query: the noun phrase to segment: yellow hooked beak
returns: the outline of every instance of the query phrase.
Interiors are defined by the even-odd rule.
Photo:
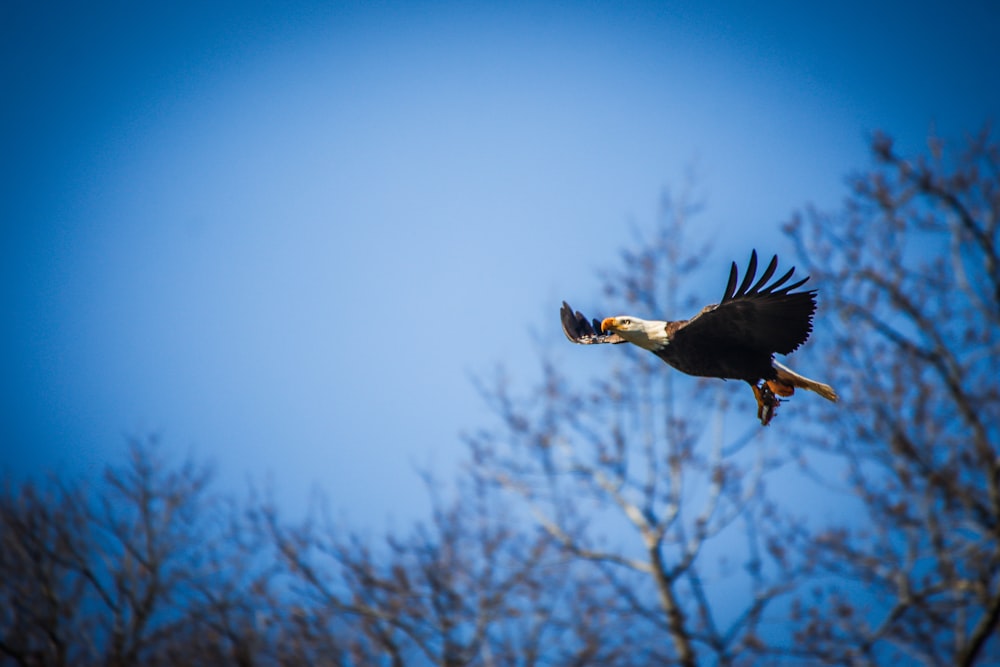
[[[611,330],[613,331],[617,329],[617,319],[614,317],[609,317],[604,319],[601,323],[601,329],[602,333]]]

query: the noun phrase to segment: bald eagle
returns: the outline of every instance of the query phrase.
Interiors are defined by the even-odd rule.
[[[695,376],[744,380],[751,386],[758,406],[757,415],[763,425],[770,423],[781,398],[791,396],[796,388],[810,390],[831,401],[838,401],[838,396],[830,386],[802,376],[774,360],[774,354],[789,354],[806,341],[812,330],[812,319],[816,306],[816,290],[793,291],[803,285],[809,277],[787,285],[794,273],[794,267],[768,285],[777,268],[777,255],[773,258],[756,283],[757,255],[754,249],[742,281],[737,288],[738,272],[736,262],[732,264],[728,283],[720,303],[706,306],[692,319],[675,321],[645,320],[628,315],[589,320],[564,301],[561,310],[562,327],[568,339],[577,344],[631,343],[650,351],[681,372]]]

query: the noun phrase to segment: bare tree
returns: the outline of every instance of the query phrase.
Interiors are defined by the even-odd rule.
[[[85,574],[72,566],[72,555],[83,551],[90,538],[86,525],[82,520],[81,497],[78,491],[27,483],[18,488],[7,480],[0,498],[0,577],[4,582],[0,590],[0,654],[19,665],[66,665],[80,661],[84,647],[80,642],[86,631],[78,612],[86,598],[88,584]]]
[[[424,477],[434,502],[431,521],[417,524],[406,536],[388,536],[379,545],[316,516],[294,527],[281,523],[273,506],[261,506],[257,524],[275,542],[285,565],[286,582],[304,624],[314,635],[333,634],[353,637],[338,660],[350,664],[525,665],[620,664],[627,629],[601,604],[606,601],[586,588],[589,579],[576,576],[552,548],[551,539],[543,532],[521,525],[484,481],[472,474],[451,501],[443,501],[431,476]]]
[[[258,630],[252,622],[268,598],[250,576],[230,519],[235,516],[206,493],[211,476],[208,469],[188,462],[176,467],[166,464],[154,442],[135,440],[129,445],[127,465],[109,468],[101,485],[89,487],[54,480],[47,483],[6,481],[0,503],[0,656],[20,665],[140,665],[220,661],[251,665]]]
[[[900,157],[888,136],[874,136],[875,168],[854,178],[844,209],[830,214],[810,210],[795,217],[788,227],[812,273],[823,286],[828,316],[820,324],[835,382],[845,398],[841,409],[811,441],[818,451],[844,460],[849,491],[857,505],[857,519],[819,534],[807,546],[817,583],[795,606],[799,651],[825,664],[888,664],[968,665],[1000,663],[1000,388],[1000,147],[985,130],[960,150],[946,150],[943,142],[931,137],[927,154],[911,159]]]
[[[559,545],[566,557],[599,578],[614,597],[613,610],[633,628],[632,657],[642,665],[657,662],[685,665],[751,662],[768,647],[760,624],[769,605],[794,585],[796,565],[782,546],[786,532],[796,529],[767,498],[765,479],[787,459],[765,445],[746,447],[760,426],[738,436],[726,435],[724,409],[732,396],[723,384],[678,377],[658,359],[641,350],[614,349],[615,368],[593,382],[579,375],[569,379],[553,363],[544,362],[544,382],[529,396],[517,396],[502,376],[483,391],[503,422],[499,429],[474,435],[469,441],[482,474],[521,501],[536,523]],[[661,219],[652,240],[640,240],[640,249],[623,253],[624,269],[607,275],[605,291],[621,310],[628,304],[647,313],[668,314],[695,307],[696,299],[677,299],[701,260],[685,252],[683,226],[694,208],[665,198]]]

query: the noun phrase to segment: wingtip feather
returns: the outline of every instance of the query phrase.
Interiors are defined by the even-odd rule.
[[[736,263],[732,261],[730,274],[726,289],[720,303],[723,303],[733,298],[738,275],[738,271]]]
[[[777,255],[774,255],[769,263],[760,279],[750,288],[750,293],[755,293],[759,291],[775,273],[777,267],[778,259]]]
[[[751,255],[742,283],[736,293],[737,296],[741,296],[747,293],[747,290],[750,286],[756,274],[757,262],[757,257],[756,250],[753,248]]]

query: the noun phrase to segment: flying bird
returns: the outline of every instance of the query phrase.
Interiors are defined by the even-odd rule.
[[[775,354],[788,355],[806,341],[812,330],[812,319],[816,306],[816,290],[795,291],[810,278],[787,284],[794,274],[794,267],[768,285],[777,268],[778,258],[774,256],[756,283],[757,255],[755,249],[739,286],[737,264],[733,262],[727,286],[720,302],[706,306],[692,319],[675,321],[645,320],[628,315],[589,320],[564,301],[560,312],[563,330],[570,341],[580,344],[631,343],[650,351],[681,372],[695,376],[743,380],[751,385],[758,407],[757,415],[763,425],[769,424],[782,398],[791,396],[797,388],[810,390],[831,401],[838,401],[838,396],[832,387],[800,375],[774,359]]]

